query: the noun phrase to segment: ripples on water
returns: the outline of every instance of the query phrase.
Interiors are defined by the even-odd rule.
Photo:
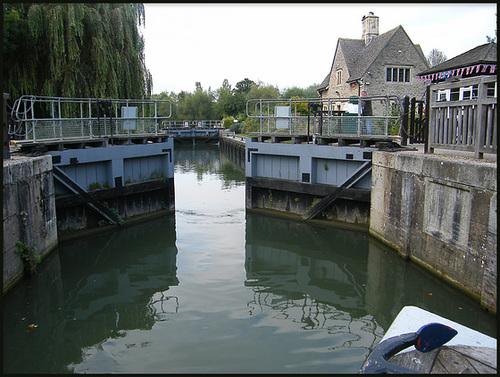
[[[212,146],[191,148],[176,148],[176,214],[98,235],[64,243],[40,267],[38,277],[20,284],[4,298],[4,373],[227,373],[356,373],[403,305],[416,305],[490,334],[496,334],[496,321],[469,299],[408,263],[363,233],[321,226],[245,211],[244,171]]]

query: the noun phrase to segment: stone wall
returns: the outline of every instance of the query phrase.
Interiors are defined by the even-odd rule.
[[[497,209],[497,171],[495,163],[464,158],[418,154],[406,151],[397,153],[383,152],[374,152],[373,157],[372,184],[370,218],[370,233],[392,246],[404,257],[415,261],[480,300],[482,305],[496,313],[496,301]]]
[[[34,245],[35,251],[43,257],[58,244],[55,199],[52,172],[51,156],[41,156],[39,157],[14,157],[4,160],[3,165],[3,291],[8,290],[17,279],[23,275],[23,263],[21,257],[15,251],[18,247],[17,242],[22,242],[27,245]]]
[[[362,90],[366,91],[368,96],[381,95],[393,95],[398,96],[401,100],[406,95],[410,97],[417,97],[417,99],[425,99],[426,88],[427,84],[416,79],[418,73],[428,68],[425,63],[425,59],[413,44],[402,28],[397,30],[386,47],[370,66],[369,71],[365,77]],[[397,67],[410,68],[410,82],[386,82],[386,69],[389,67]]]

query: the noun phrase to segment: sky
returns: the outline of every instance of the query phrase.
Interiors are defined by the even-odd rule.
[[[227,78],[232,88],[244,78],[276,86],[281,90],[295,86],[302,88],[321,83],[329,72],[334,56],[338,38],[362,39],[362,17],[370,12],[379,17],[379,30],[381,34],[401,25],[414,44],[419,44],[426,56],[435,48],[445,53],[449,59],[487,42],[486,36],[495,37],[497,7],[495,3],[438,3],[406,4],[361,3],[351,4],[333,3],[307,4],[223,3],[215,4],[203,3],[197,4],[191,3],[177,4],[145,3],[145,26],[141,28],[145,41],[145,63],[153,78],[153,93],[158,94],[165,91],[178,93],[182,91],[194,92],[196,82],[200,82],[204,90],[217,90]]]

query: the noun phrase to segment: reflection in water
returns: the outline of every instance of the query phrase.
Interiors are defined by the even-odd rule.
[[[161,320],[166,312],[177,311],[179,306],[178,298],[168,295],[168,289],[179,284],[176,273],[175,219],[171,214],[157,221],[130,226],[107,234],[97,235],[63,243],[41,267],[35,285],[28,281],[4,298],[4,304],[9,306],[11,315],[4,315],[4,327],[10,330],[4,337],[4,358],[9,360],[4,369],[6,373],[15,372],[21,367],[24,373],[66,373],[65,365],[77,363],[82,359],[81,349],[100,342],[109,337],[119,337],[121,331],[129,329],[151,329],[154,323]],[[28,339],[25,334],[28,322],[36,323],[37,327],[29,330]],[[60,359],[56,361],[46,355],[56,355]]]
[[[402,308],[409,305],[417,306],[496,338],[497,330],[495,317],[479,306],[479,304],[466,295],[422,268],[411,262],[402,260],[396,253],[373,239],[370,239],[367,266],[366,309],[375,316],[380,324],[387,329]]]
[[[254,306],[256,311],[264,305],[277,309],[302,307],[302,315],[293,319],[304,322],[306,329],[314,326],[308,313],[322,304],[327,304],[356,321],[375,321],[371,326],[359,326],[364,331],[373,331],[372,338],[376,340],[381,334],[380,328],[387,329],[401,309],[405,306],[412,305],[420,307],[489,335],[496,337],[496,323],[493,317],[470,298],[416,265],[403,260],[397,254],[366,234],[353,231],[315,226],[302,222],[251,213],[247,215],[246,258],[247,286],[252,287],[255,293]],[[289,314],[282,314],[284,319]]]
[[[235,185],[240,185],[244,184],[245,178],[245,173],[244,168],[239,167],[235,161],[230,160],[228,156],[220,149],[211,145],[204,145],[202,144],[195,147],[176,147],[175,152],[175,168],[177,173],[181,173],[196,172],[198,181],[203,180],[203,176],[217,175],[220,178],[224,188],[229,188]]]
[[[329,349],[356,348],[362,349],[367,353],[376,345],[383,335],[384,330],[365,309],[365,298],[367,247],[368,240],[366,235],[348,231],[339,231],[329,228],[314,227],[306,223],[280,219],[253,213],[247,215],[246,252],[246,260],[245,264],[247,275],[246,286],[253,287],[254,299],[248,303],[252,315],[262,313],[265,306],[278,313],[273,318],[300,323],[303,330],[325,330],[331,335],[338,338],[339,342]]]

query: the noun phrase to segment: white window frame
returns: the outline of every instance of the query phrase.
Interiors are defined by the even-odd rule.
[[[449,89],[440,89],[442,90],[438,90],[437,96],[437,100],[438,102],[445,101],[450,101],[451,95],[451,90]]]

